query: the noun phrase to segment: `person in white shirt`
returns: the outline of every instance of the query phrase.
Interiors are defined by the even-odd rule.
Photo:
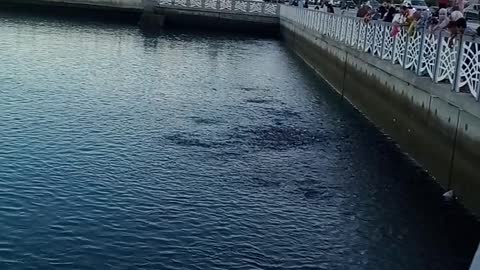
[[[455,22],[459,19],[464,17],[462,12],[456,7],[452,9],[454,10],[453,11],[450,15],[450,21]]]
[[[454,3],[454,7],[458,8],[458,12],[459,11],[463,13],[464,9],[464,0],[455,0]]]

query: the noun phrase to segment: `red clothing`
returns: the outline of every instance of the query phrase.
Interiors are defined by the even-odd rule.
[[[447,8],[449,4],[449,0],[439,0],[438,2],[439,8]]]

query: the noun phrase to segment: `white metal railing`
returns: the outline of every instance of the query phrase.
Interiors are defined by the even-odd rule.
[[[327,13],[320,11],[281,5],[280,14],[281,21],[288,21],[338,41],[346,45],[371,54],[394,64],[400,65],[405,69],[412,70],[418,76],[430,77],[436,83],[443,82],[450,83],[452,91],[469,91],[478,102],[480,90],[480,39],[466,35],[456,41],[452,49],[448,45],[449,34],[445,32],[437,33],[429,33],[428,30],[421,29],[409,34],[404,27],[394,38],[391,34],[392,24],[380,21],[371,21],[366,23],[360,18]]]
[[[273,16],[276,17],[278,16],[280,7],[279,4],[272,2],[259,1],[245,0],[155,0],[157,6],[164,7],[173,7],[180,8],[201,10],[222,12],[229,13],[239,13],[253,15]]]

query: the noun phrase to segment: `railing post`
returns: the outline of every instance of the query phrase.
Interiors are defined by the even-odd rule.
[[[325,18],[324,22],[325,21],[326,22],[325,25],[325,34],[326,36],[330,36],[330,23],[331,25],[330,15],[326,14],[324,14]]]
[[[337,25],[336,23],[337,29],[336,28],[337,36],[337,40],[340,41],[342,40],[342,34],[343,20],[343,16],[339,15],[338,14],[337,21]]]
[[[336,27],[335,16],[331,15],[330,14],[330,18],[331,24],[329,30],[330,28],[330,35],[334,40],[335,38],[335,33]]]
[[[374,55],[375,55],[376,41],[376,28],[377,30],[376,24],[372,24],[373,28],[372,42],[370,46],[371,54]]]
[[[380,51],[380,59],[384,59],[385,47],[385,43],[387,28],[385,25],[380,24],[380,25],[382,28],[383,29],[382,34],[382,39]]]
[[[174,6],[175,4],[175,0],[171,0],[171,5]]]
[[[358,20],[358,27],[357,32],[358,30],[357,37],[357,50],[360,49],[360,44],[361,40],[362,36],[361,38],[360,33],[362,33],[362,21],[360,20]]]
[[[355,19],[351,18],[350,20],[352,21],[350,35],[350,42],[349,46],[353,46],[352,47],[354,46],[353,36],[355,24]]]
[[[440,65],[443,41],[442,32],[440,32],[438,36],[437,43],[436,54],[435,56],[434,69],[433,73],[434,71],[433,81],[437,84],[439,79],[438,79],[440,71]]]
[[[302,15],[303,21],[302,19],[304,29],[308,28],[307,27],[307,23],[308,25],[307,20],[307,14],[306,9],[302,9],[303,13],[303,17]]]
[[[201,7],[204,8],[205,8],[206,0],[201,0]]]
[[[392,64],[395,64],[395,55],[397,50],[396,48],[397,38],[398,38],[397,36],[398,34],[394,36],[392,36],[392,55],[391,60]],[[393,28],[392,29],[393,31]]]
[[[453,88],[452,90],[456,92],[459,92],[459,86],[462,73],[461,70],[463,62],[463,50],[464,48],[463,35],[460,35],[458,50],[457,54],[455,71],[454,76]]]
[[[338,32],[339,31],[338,27],[339,29],[338,24],[338,18],[334,15],[331,16],[334,18],[333,22],[334,20],[334,25],[333,36],[336,41],[337,39],[338,35],[339,37]]]
[[[232,0],[232,4],[231,9],[233,12],[235,10],[236,0]]]
[[[407,30],[406,35],[405,46],[404,50],[403,61],[403,68],[405,69],[407,65],[406,62],[408,54],[408,50],[410,37]]]
[[[346,17],[344,19],[343,33],[344,39],[344,43],[347,45],[349,45],[349,36],[350,38],[349,31],[349,19],[350,18]]]
[[[476,85],[475,93],[476,95],[475,100],[478,102],[480,98],[480,82],[477,82],[477,87]]]
[[[313,13],[311,11],[307,11],[308,13],[308,24],[311,30],[313,30],[314,29],[313,24]]]
[[[261,13],[264,14],[265,12],[265,6],[266,4],[263,0],[261,7]]]
[[[425,45],[426,35],[426,26],[424,26],[422,30],[421,28],[422,33],[421,40],[420,38],[419,54],[418,58],[416,74],[419,76],[421,76],[421,67],[423,59]]]
[[[324,28],[323,30],[323,34],[327,36],[328,36],[329,23],[328,16],[326,14],[322,13],[323,21]]]
[[[334,15],[330,15],[332,23],[331,31],[332,31],[331,36],[335,41],[336,37],[336,27],[337,29],[336,25],[337,27],[336,22],[336,17]]]
[[[368,24],[364,22],[365,26],[365,32],[364,34],[363,47],[362,49],[365,53],[366,49],[367,38],[368,30]]]
[[[342,41],[342,37],[343,21],[343,16],[340,16],[336,19],[338,19],[337,25],[339,29],[337,29],[338,36],[338,40],[341,41]]]
[[[249,13],[250,11],[250,1],[247,2],[246,12]]]
[[[217,0],[216,3],[216,10],[220,10],[220,1],[222,0]]]

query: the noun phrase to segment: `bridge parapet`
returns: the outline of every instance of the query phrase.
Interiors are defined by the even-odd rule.
[[[274,17],[278,17],[279,13],[280,5],[276,3],[260,1],[246,0],[154,0],[157,7],[162,7],[183,9],[205,11],[213,11],[221,13],[228,13],[252,15]]]
[[[480,40],[476,37],[465,35],[455,41],[453,47],[448,46],[449,34],[445,32],[431,33],[426,29],[422,29],[409,33],[406,27],[400,28],[398,33],[394,35],[393,24],[380,21],[366,22],[360,18],[339,15],[301,8],[282,5],[279,19],[293,22],[319,34],[340,42],[357,50],[369,53],[379,58],[400,66],[407,70],[413,71],[417,76],[428,77],[436,83],[449,83],[453,92],[469,92],[478,101],[480,97]]]

